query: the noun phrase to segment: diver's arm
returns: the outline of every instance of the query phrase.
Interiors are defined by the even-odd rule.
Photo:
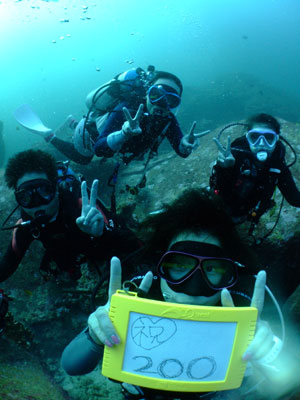
[[[294,180],[292,175],[291,172],[287,166],[285,166],[281,171],[278,182],[278,187],[280,190],[282,194],[289,204],[295,207],[300,207],[300,192],[297,187]]]
[[[192,151],[187,151],[181,146],[181,142],[183,137],[183,134],[176,118],[174,115],[167,130],[166,135],[172,147],[175,151],[180,157],[185,158],[189,156],[191,152]]]
[[[101,359],[103,347],[95,343],[91,338],[88,331],[88,328],[86,328],[67,345],[63,352],[61,359],[61,364],[64,370],[70,375],[81,375],[86,374],[94,370],[98,364]]]
[[[62,140],[55,136],[51,141],[51,144],[59,151],[70,160],[74,162],[82,165],[86,165],[90,163],[93,157],[94,156],[87,157],[80,154],[75,148],[73,144],[73,143]]]
[[[13,250],[11,244],[10,244],[6,252],[2,258],[0,262],[0,282],[2,282],[9,278],[16,270],[21,260],[20,258],[16,256],[16,254]]]
[[[21,231],[22,227],[14,230],[12,240],[6,252],[2,258],[0,262],[0,282],[2,282],[9,278],[15,272],[19,265],[22,259],[32,240],[33,240],[31,235],[29,235],[27,230]]]

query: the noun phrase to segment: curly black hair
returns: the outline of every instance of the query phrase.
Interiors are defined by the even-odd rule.
[[[256,114],[247,119],[246,124],[248,130],[251,130],[255,124],[263,124],[274,130],[279,136],[280,132],[281,127],[279,122],[272,116],[268,114],[262,113],[258,114]]]
[[[231,218],[226,211],[222,200],[210,190],[202,189],[190,189],[186,191],[170,204],[165,206],[161,213],[147,217],[142,223],[140,228],[140,232],[146,243],[146,253],[152,254],[165,252],[173,238],[183,232],[192,233],[196,233],[206,232],[218,238],[223,248],[226,252],[226,256],[248,266],[254,273],[257,269],[257,260],[252,251],[240,237],[236,230]]]
[[[8,160],[7,166],[4,175],[7,186],[10,188],[16,189],[17,181],[23,176],[27,173],[36,172],[42,172],[46,174],[49,181],[55,184],[57,179],[57,170],[56,161],[54,157],[48,153],[40,150],[34,150],[30,149],[30,150],[23,151],[16,154]]]
[[[179,86],[180,90],[180,97],[182,94],[183,90],[183,86],[181,80],[175,75],[171,73],[164,71],[155,71],[149,83],[152,84],[159,79],[169,79],[173,81]]]

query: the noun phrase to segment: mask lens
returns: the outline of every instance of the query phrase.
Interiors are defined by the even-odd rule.
[[[202,266],[204,274],[206,278],[212,287],[219,289],[230,286],[236,281],[237,276],[236,272],[236,268],[234,264],[231,260],[221,259],[207,259],[202,261]]]
[[[158,86],[152,86],[149,90],[148,95],[151,103],[154,102],[158,101],[160,98],[164,96],[164,92],[163,94],[161,90],[160,90]]]
[[[199,264],[198,260],[192,256],[187,255],[173,252],[175,253],[169,253],[165,254],[159,265],[159,272],[161,277],[172,282],[179,282],[189,275],[194,268]]]
[[[53,199],[54,195],[53,187],[50,182],[45,182],[45,183],[41,185],[36,188],[36,191],[41,198],[48,202],[49,202]]]
[[[25,208],[32,208],[48,204],[54,199],[55,195],[55,187],[50,181],[43,179],[38,179],[23,183],[19,188],[19,189],[15,191],[15,198],[19,205]]]
[[[32,197],[32,192],[28,190],[24,189],[22,189],[15,192],[15,196],[17,203],[23,207],[28,207],[29,203],[30,204]]]
[[[255,144],[257,142],[261,135],[261,133],[255,132],[251,132],[249,135],[250,141],[251,139],[252,144]]]
[[[276,137],[274,134],[270,133],[265,133],[264,136],[269,145],[273,145],[275,143]]]
[[[171,109],[178,107],[181,101],[180,97],[176,94],[172,94],[168,93],[167,96],[167,100],[168,104]]]

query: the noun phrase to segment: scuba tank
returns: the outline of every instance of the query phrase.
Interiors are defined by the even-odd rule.
[[[155,69],[153,66],[149,66],[146,73],[142,68],[134,68],[119,74],[99,88],[89,94],[86,100],[86,104],[89,109],[89,114],[95,111],[97,117],[112,111],[121,101],[127,100],[144,98],[148,87],[148,83],[152,77]]]

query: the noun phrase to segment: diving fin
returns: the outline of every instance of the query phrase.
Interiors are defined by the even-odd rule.
[[[21,125],[25,128],[37,134],[39,134],[43,136],[48,133],[52,132],[52,129],[49,128],[45,126],[38,116],[27,104],[23,104],[15,110],[13,114],[15,118],[19,123]]]

